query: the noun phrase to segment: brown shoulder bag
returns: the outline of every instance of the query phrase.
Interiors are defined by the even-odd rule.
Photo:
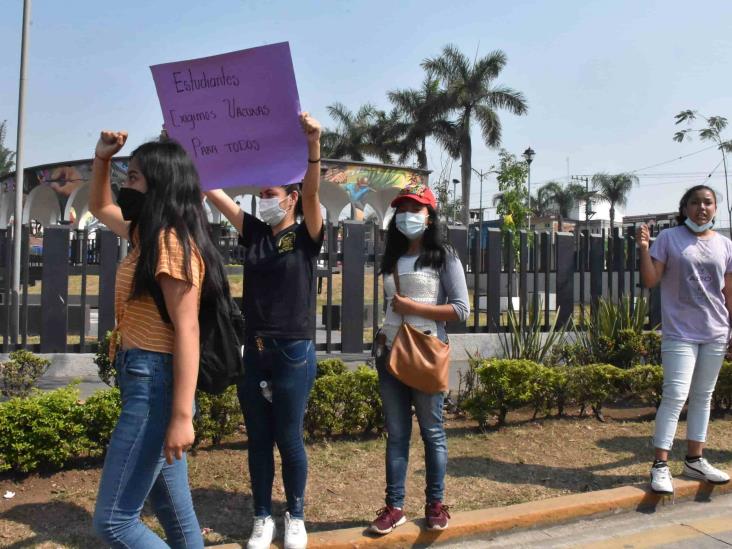
[[[408,386],[426,393],[431,394],[449,391],[449,374],[450,352],[449,344],[443,342],[437,337],[426,334],[407,323],[402,315],[402,322],[393,342],[387,367],[391,374]],[[395,265],[393,275],[397,294],[400,294],[398,266]]]

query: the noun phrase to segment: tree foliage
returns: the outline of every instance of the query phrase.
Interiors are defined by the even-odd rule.
[[[7,148],[4,144],[7,132],[7,121],[3,121],[0,125],[0,176],[1,176],[14,170],[15,164],[15,159],[16,153]]]

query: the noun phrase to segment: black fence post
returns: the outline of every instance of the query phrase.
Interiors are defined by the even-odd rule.
[[[364,309],[365,244],[365,224],[360,221],[347,220],[343,222],[343,255],[342,272],[341,349],[343,353],[362,353],[364,349],[364,343],[363,339],[364,325],[363,313]]]
[[[464,272],[469,257],[468,250],[468,230],[463,226],[450,226],[448,229],[448,241],[457,254],[463,267]],[[448,333],[463,333],[467,332],[467,321],[455,321],[446,323],[446,329]],[[499,254],[500,252],[500,244],[499,246]]]
[[[519,302],[520,324],[522,330],[526,327],[527,323],[528,299],[528,251],[527,232],[522,229],[519,234],[519,243],[520,248],[519,257]]]
[[[43,311],[41,322],[40,341],[40,352],[45,353],[57,352],[65,353],[67,349],[68,303],[69,259],[69,226],[51,226],[45,228],[43,240],[43,262],[41,300]]]
[[[492,332],[500,332],[500,307],[502,256],[502,235],[500,229],[496,228],[487,228],[487,257],[486,274],[487,278],[486,289],[487,313],[487,331]]]
[[[625,244],[625,239],[617,227],[614,229],[613,240],[613,259],[614,267],[617,277],[617,295],[618,301],[622,300],[625,293],[625,265],[626,261]]]
[[[590,263],[589,267],[590,271],[590,294],[591,314],[595,313],[598,301],[603,295],[604,250],[605,242],[605,236],[590,235]]]
[[[544,275],[544,293],[545,297],[544,318],[544,326],[547,331],[549,327],[550,305],[550,288],[551,266],[551,255],[552,235],[548,232],[543,232],[541,235],[541,248],[542,268]]]
[[[574,260],[575,244],[573,235],[566,233],[556,233],[556,292],[557,316],[557,325],[564,325],[569,319],[573,317],[574,299],[574,282],[575,264]]]
[[[112,231],[99,229],[96,234],[99,262],[99,285],[98,308],[98,340],[102,341],[107,331],[111,330],[115,327],[114,300],[114,293],[119,251],[119,239]]]

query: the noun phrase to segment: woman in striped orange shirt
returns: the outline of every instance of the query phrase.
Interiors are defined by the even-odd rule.
[[[179,144],[168,140],[145,143],[132,152],[127,177],[115,204],[110,185],[110,160],[126,141],[127,133],[104,131],[97,143],[93,164],[90,200],[90,212],[119,236],[131,240],[133,247],[118,269],[115,292],[116,326],[113,345],[116,349],[115,365],[122,398],[122,411],[108,448],[94,514],[94,526],[98,535],[110,546],[128,548],[203,547],[201,532],[193,507],[187,475],[186,452],[194,440],[193,415],[199,360],[199,334],[198,315],[202,293],[222,293],[225,283],[215,265],[222,260],[212,241],[203,207],[198,175],[191,160]],[[140,512],[148,496],[166,534],[167,544],[140,521]],[[163,321],[155,302],[165,304],[171,323]]]

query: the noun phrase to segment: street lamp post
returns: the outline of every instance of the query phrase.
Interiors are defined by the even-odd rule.
[[[523,156],[527,163],[528,169],[527,179],[528,199],[528,230],[532,229],[531,228],[531,190],[530,167],[536,152],[529,147],[524,151]]]
[[[457,199],[456,192],[457,186],[460,182],[460,180],[456,179],[452,179],[453,187],[453,225],[457,224],[456,223],[456,218],[457,212],[456,203]]]

